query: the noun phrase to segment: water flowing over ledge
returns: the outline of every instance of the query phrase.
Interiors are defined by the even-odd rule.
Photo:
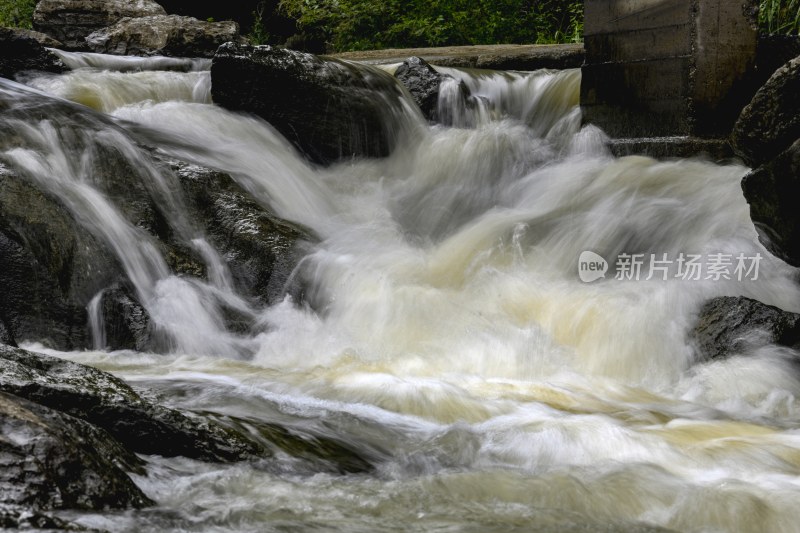
[[[386,158],[345,160],[324,168],[309,163],[265,121],[211,105],[207,73],[195,67],[170,71],[156,59],[118,73],[116,63],[76,53],[73,72],[30,80],[41,91],[90,106],[104,115],[77,109],[41,115],[42,97],[19,85],[1,83],[0,162],[36,188],[58,199],[82,228],[112,252],[160,336],[150,353],[88,351],[54,352],[31,340],[26,346],[109,370],[179,408],[285,426],[347,444],[375,466],[371,474],[315,473],[288,455],[262,464],[222,465],[148,456],[148,475],[134,478],[157,509],[126,515],[73,513],[78,524],[111,530],[266,530],[317,528],[343,531],[436,530],[507,531],[519,526],[534,530],[685,531],[792,531],[798,520],[800,383],[784,348],[769,346],[713,362],[699,362],[686,334],[701,303],[713,296],[743,294],[790,311],[800,311],[792,269],[768,253],[758,241],[739,183],[747,168],[698,160],[657,161],[641,157],[612,158],[597,128],[581,128],[577,100],[579,71],[502,74],[440,68],[454,80],[440,93],[439,108],[453,126],[430,125],[410,105],[406,114],[388,116],[399,133],[394,151]],[[241,292],[229,271],[235,256],[215,248],[194,214],[180,172],[158,162],[171,157],[227,174],[257,205],[314,234],[286,281],[303,289],[271,300]],[[677,257],[680,253],[763,255],[759,279],[680,279],[672,264],[668,279],[601,279],[586,284],[578,277],[578,258],[588,250],[610,261],[624,254]],[[176,241],[198,253],[201,273],[175,273],[161,244],[113,194],[106,152],[114,152],[129,184],[147,191]],[[224,212],[239,213],[233,193],[216,198]],[[254,216],[241,216],[236,227],[243,233],[258,231]],[[461,83],[469,87],[470,103],[458,96]]]

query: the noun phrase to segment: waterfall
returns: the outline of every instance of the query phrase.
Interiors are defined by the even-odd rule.
[[[800,313],[795,271],[759,244],[740,185],[746,167],[697,159],[661,161],[639,156],[613,158],[600,129],[580,125],[580,70],[504,73],[438,68],[446,77],[438,102],[443,124],[429,125],[413,110],[389,117],[399,133],[394,151],[388,158],[346,160],[325,168],[310,164],[265,121],[212,105],[208,64],[186,60],[116,58],[58,52],[72,72],[28,79],[29,88],[0,81],[0,159],[42,190],[60,199],[78,223],[111,248],[163,339],[149,354],[105,353],[98,294],[89,304],[95,350],[57,355],[101,366],[160,394],[180,408],[284,424],[346,443],[374,460],[376,473],[346,476],[308,472],[281,456],[267,466],[209,465],[174,459],[148,458],[149,475],[136,480],[159,505],[158,511],[111,518],[91,514],[82,523],[112,530],[218,529],[451,530],[655,531],[657,526],[682,531],[792,531],[798,521],[800,384],[786,348],[768,346],[713,362],[699,361],[687,334],[703,301],[720,295],[744,295]],[[260,206],[316,236],[291,274],[304,292],[267,303],[238,292],[228,261],[190,213],[174,173],[153,154],[223,171]],[[203,260],[203,275],[173,273],[156,238],[139,226],[109,190],[103,170],[108,150],[125,162],[130,182],[155,197],[172,233]],[[708,261],[719,255],[761,258],[758,276],[683,278],[678,258],[693,255]],[[27,99],[44,93],[91,107],[91,129],[68,114],[43,116]],[[607,263],[602,278],[582,281],[578,265],[587,252]],[[641,276],[624,275],[622,258],[642,257]],[[246,317],[246,327],[235,329],[225,319],[231,311]]]

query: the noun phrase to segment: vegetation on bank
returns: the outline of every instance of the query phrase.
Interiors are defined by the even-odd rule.
[[[0,0],[0,27],[7,27],[31,29],[36,0]]]
[[[759,25],[762,33],[782,35],[798,35],[798,30],[800,30],[800,0],[761,0],[759,8]]]
[[[289,38],[300,43],[316,44],[316,48],[340,51],[404,47],[414,47],[506,43],[545,43],[580,42],[583,30],[583,0],[246,0],[240,3],[186,3],[181,0],[161,0],[161,4],[171,13],[194,16],[202,20],[234,18],[241,25],[243,33],[255,43],[283,44]],[[759,22],[763,34],[797,35],[800,28],[800,0],[760,0]],[[0,26],[31,28],[36,0],[0,0]]]
[[[442,46],[506,43],[516,44],[531,43],[577,42],[582,39],[583,19],[583,5],[581,0],[310,0],[281,0],[280,9],[298,22],[299,28],[307,34],[323,39],[337,51],[406,47]]]

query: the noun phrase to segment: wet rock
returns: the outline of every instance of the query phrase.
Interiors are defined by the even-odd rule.
[[[104,348],[110,350],[122,350],[126,349],[140,351],[144,351],[151,346],[152,332],[150,317],[147,311],[137,299],[130,288],[121,284],[117,284],[102,292],[100,303],[103,320],[101,325],[103,329]]]
[[[800,346],[800,314],[787,312],[775,307],[744,297],[719,297],[708,301],[700,311],[696,324],[690,334],[690,338],[695,344],[701,357],[706,360],[720,358],[768,344],[777,344],[792,347]]]
[[[432,121],[436,120],[439,89],[443,76],[424,60],[418,57],[409,57],[396,70],[394,75],[409,91],[425,117]]]
[[[50,515],[37,511],[31,511],[30,509],[20,506],[4,506],[0,511],[0,528],[7,530],[41,530],[64,531],[94,531]]]
[[[11,332],[5,324],[4,320],[0,318],[0,344],[4,344],[16,347],[17,345],[15,340]]]
[[[754,167],[771,160],[787,149],[796,139],[800,138],[800,100],[797,96],[800,92],[800,56],[778,69],[761,88],[741,113],[732,131],[732,142],[734,149],[749,165]]]
[[[0,165],[0,310],[10,337],[19,340],[33,340],[58,349],[76,349],[88,346],[86,305],[97,292],[121,276],[122,270],[113,256],[92,235],[75,223],[66,209],[58,202]]]
[[[107,373],[84,365],[15,348],[0,345],[0,391],[15,395],[68,414],[103,429],[128,449],[138,453],[166,456],[182,456],[213,462],[229,462],[264,456],[266,452],[257,444],[234,432],[210,423],[155,404],[143,398],[121,380]]]
[[[92,52],[121,55],[160,55],[182,57],[212,57],[219,46],[226,42],[241,40],[238,26],[234,21],[214,22],[201,21],[194,18],[175,15],[159,15],[137,18],[125,18],[108,27],[98,30],[87,36],[86,43]]]
[[[85,37],[97,30],[111,25],[126,17],[142,17],[167,14],[161,6],[152,0],[40,0],[35,9],[33,22],[34,28],[62,42],[66,50],[86,50]]]
[[[287,281],[300,257],[301,243],[313,240],[308,231],[282,220],[260,205],[228,175],[211,169],[172,160],[167,162],[179,177],[189,209],[195,219],[202,222],[207,239],[219,250],[229,267],[238,293],[252,297],[264,304],[273,303],[284,295]]]
[[[400,99],[403,93],[392,77],[382,71],[337,60],[327,60],[309,54],[266,46],[249,46],[227,43],[219,49],[214,57],[211,70],[213,99],[217,104],[234,111],[250,112],[260,116],[269,122],[312,161],[325,164],[352,157],[380,157],[388,155],[393,148],[395,135],[389,115],[394,112],[401,112]]]
[[[3,429],[0,439],[0,506],[19,506],[32,510],[63,509],[108,509],[141,508],[152,503],[133,482],[123,470],[141,469],[141,460],[123,448],[105,432],[83,421],[42,405],[0,391],[0,425]]]
[[[750,207],[750,215],[759,233],[759,240],[775,255],[780,257],[790,264],[800,267],[800,212],[797,208],[797,200],[800,196],[800,138],[788,149],[773,160],[761,166],[743,178],[742,185],[744,195]]]
[[[0,77],[13,78],[17,73],[32,70],[60,73],[66,71],[67,67],[52,53],[46,49],[35,37],[33,32],[23,30],[7,28],[0,28]]]

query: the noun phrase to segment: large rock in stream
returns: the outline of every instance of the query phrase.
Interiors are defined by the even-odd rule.
[[[139,453],[166,456],[182,456],[215,462],[226,462],[257,458],[265,455],[264,450],[253,442],[232,431],[198,418],[187,416],[177,411],[163,407],[143,398],[121,380],[109,374],[88,366],[7,346],[0,345],[0,391],[15,395],[67,414],[101,428],[129,450]]]
[[[7,28],[0,28],[0,77],[13,79],[17,73],[32,70],[59,73],[66,71],[67,67],[51,52],[47,50],[37,39],[34,32],[23,30]],[[47,45],[52,46],[54,42]]]
[[[175,274],[204,279],[207,275],[206,266],[191,240],[203,233],[226,259],[239,294],[261,305],[279,298],[299,256],[295,252],[295,244],[311,239],[307,232],[281,220],[223,173],[155,158],[151,151],[137,148],[128,134],[109,119],[79,106],[0,83],[0,158],[6,150],[42,150],[21,132],[28,127],[35,129],[56,127],[64,146],[53,147],[85,162],[87,178],[147,240],[152,242]],[[153,326],[111,244],[99,235],[98,229],[87,226],[63,198],[12,166],[13,159],[0,162],[0,335],[6,343],[36,341],[55,349],[70,350],[91,347],[87,306],[102,291],[100,306],[104,311],[105,346],[112,349],[151,349]],[[172,191],[172,201],[157,184],[153,172]],[[176,222],[176,212],[183,217]]]
[[[87,50],[85,38],[94,31],[111,25],[126,17],[143,17],[157,15],[166,15],[166,11],[157,3],[151,0],[39,0],[35,8],[33,23],[35,29],[62,42],[67,50]]]
[[[219,46],[230,41],[240,41],[238,24],[232,21],[213,22],[201,21],[194,18],[175,15],[156,15],[147,17],[131,18],[124,18],[113,25],[96,31],[86,37],[86,43],[92,52],[120,55],[159,55],[181,57],[212,57]]]
[[[769,344],[774,344],[796,348],[800,345],[800,314],[788,312],[746,297],[720,297],[709,300],[700,310],[696,324],[690,333],[690,338],[695,345],[701,358],[705,360],[723,358],[731,355],[745,352]]]
[[[800,266],[800,216],[797,204],[800,197],[800,97],[800,57],[796,57],[774,72],[767,82],[756,94],[750,103],[742,112],[732,133],[732,144],[736,152],[755,170],[745,177],[742,183],[744,195],[750,207],[751,217],[759,231],[759,240],[775,254],[794,266]]]
[[[264,118],[311,160],[322,165],[353,157],[380,157],[388,155],[394,146],[396,122],[392,120],[393,113],[402,113],[402,91],[391,76],[374,68],[268,46],[254,46],[226,43],[216,53],[211,68],[213,100],[229,110],[250,112]]]
[[[757,166],[771,160],[783,152],[800,137],[800,72],[800,56],[775,71],[763,87],[759,89],[751,101],[741,113],[733,129],[732,142],[734,149],[750,166]]]

